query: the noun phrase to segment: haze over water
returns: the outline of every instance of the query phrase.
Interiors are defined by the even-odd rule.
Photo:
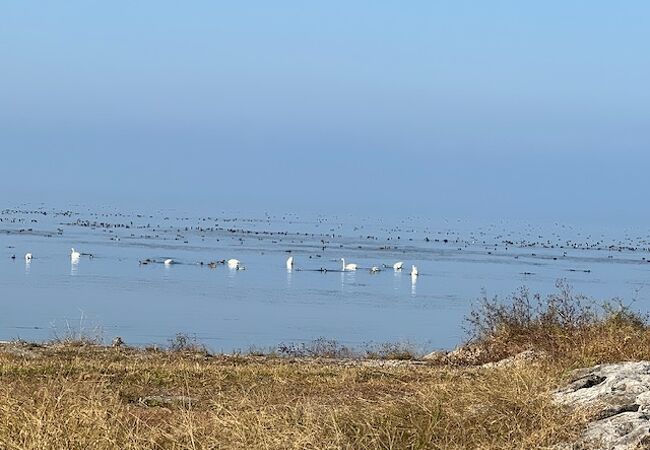
[[[0,297],[7,312],[0,320],[0,337],[47,337],[48,323],[78,319],[80,309],[99,324],[140,343],[162,341],[177,331],[196,333],[225,348],[323,336],[354,342],[411,339],[436,347],[457,344],[461,319],[482,288],[502,296],[523,284],[546,291],[566,275],[577,290],[599,297],[638,297],[637,304],[646,309],[644,261],[650,214],[645,206],[650,112],[650,61],[645,47],[650,38],[650,6],[645,2],[546,2],[537,6],[510,1],[478,5],[473,2],[411,2],[407,5],[382,2],[246,2],[83,2],[75,0],[63,3],[5,2],[0,7],[0,209],[11,210],[2,216],[39,222],[1,223]],[[152,226],[173,226],[200,226],[199,217],[255,219],[236,228],[307,233],[303,243],[245,239],[243,245],[228,234],[183,240],[139,238],[108,239],[108,231],[60,224],[114,213],[151,216]],[[319,259],[336,268],[335,258],[345,257],[365,265],[402,259],[420,264],[423,273],[414,296],[409,278],[382,274],[284,273],[285,250],[293,250],[301,263],[313,262],[324,224],[332,224],[339,252],[329,247]],[[200,270],[190,264],[200,259],[236,257],[243,253],[249,269],[244,273]],[[504,247],[507,240],[596,245],[564,257],[561,249]],[[170,268],[137,266],[138,259],[168,255],[186,262]],[[97,254],[72,273],[67,255],[71,246]],[[398,229],[413,239],[396,250],[379,250]],[[28,273],[9,255],[38,254]],[[448,233],[468,246],[434,241]],[[481,241],[481,231],[499,246],[495,251]],[[70,210],[76,215],[63,220],[54,213]],[[598,242],[632,249],[605,250]],[[48,218],[26,213],[44,207]],[[16,234],[20,228],[33,228],[34,233]]]

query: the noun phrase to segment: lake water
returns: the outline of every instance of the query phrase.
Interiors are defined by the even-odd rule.
[[[323,336],[351,346],[388,342],[408,342],[423,350],[454,347],[464,339],[463,319],[484,289],[488,295],[506,296],[522,285],[542,294],[553,292],[557,279],[566,279],[575,291],[602,299],[620,296],[644,312],[650,309],[650,290],[644,287],[650,275],[648,230],[587,229],[558,223],[539,224],[517,223],[474,224],[458,220],[410,218],[386,219],[347,216],[251,215],[231,214],[222,211],[194,216],[171,211],[132,212],[71,206],[69,210],[23,205],[0,212],[0,339],[46,340],[72,332],[99,333],[108,341],[118,335],[131,345],[165,344],[177,333],[186,333],[216,351],[246,350],[251,347],[269,348],[281,343],[309,341]],[[240,259],[246,270],[231,270],[222,264],[210,269],[207,262],[233,258]],[[360,265],[356,272],[341,272],[340,257]],[[71,247],[91,255],[72,263],[69,255]],[[284,263],[290,254],[295,258],[295,269],[288,272]],[[409,274],[411,263],[418,266],[420,274],[414,282]],[[393,262],[405,261],[404,272],[392,271]],[[370,266],[390,266],[378,273],[369,273]],[[26,264],[24,254],[33,252],[33,260]],[[161,262],[170,257],[176,262],[168,267]],[[140,265],[146,258],[157,262]]]

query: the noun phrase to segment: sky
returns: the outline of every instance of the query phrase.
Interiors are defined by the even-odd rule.
[[[163,1],[6,1],[0,5],[0,206],[24,202],[181,206],[206,212],[222,209],[256,211],[356,212],[374,215],[452,216],[483,219],[514,218],[595,222],[615,220],[643,225],[650,217],[645,201],[650,163],[650,51],[650,3],[642,1],[406,1]]]

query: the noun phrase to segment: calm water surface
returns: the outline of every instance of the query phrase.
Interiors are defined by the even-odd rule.
[[[361,346],[367,343],[408,342],[422,349],[453,347],[463,339],[463,318],[484,289],[490,295],[506,296],[523,284],[536,292],[551,293],[558,279],[566,279],[576,291],[603,299],[617,296],[629,301],[634,297],[636,309],[650,310],[650,290],[644,287],[650,275],[648,231],[588,229],[559,224],[498,223],[481,225],[443,219],[401,218],[394,220],[345,216],[260,215],[256,217],[217,212],[203,216],[184,215],[171,211],[151,213],[72,207],[68,210],[24,205],[0,212],[0,294],[3,312],[0,316],[0,339],[45,340],[77,330],[101,334],[107,341],[117,334],[132,345],[164,344],[179,331],[194,336],[214,350],[229,351],[254,347],[270,348],[280,343],[307,341],[322,337],[334,339],[348,345]],[[223,265],[208,269],[207,262],[232,258],[240,259],[247,270],[231,270]],[[373,266],[389,265],[404,260],[407,270],[398,273],[389,268],[373,275],[368,269]],[[361,266],[357,272],[340,272],[340,257]],[[95,257],[83,256],[76,265],[69,259],[70,247]],[[420,275],[414,283],[408,273],[412,263],[418,266]],[[295,269],[288,272],[284,264],[289,255],[295,256]],[[166,267],[161,261],[170,257],[177,263]],[[30,264],[23,259],[26,252],[34,253]],[[149,258],[158,262],[141,266],[140,261]]]

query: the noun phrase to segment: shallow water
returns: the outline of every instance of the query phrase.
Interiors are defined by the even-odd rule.
[[[169,211],[149,213],[75,208],[60,210],[26,205],[0,212],[0,293],[4,310],[0,318],[0,339],[46,340],[72,333],[100,334],[107,341],[118,334],[130,345],[164,344],[177,333],[186,333],[215,350],[262,348],[325,337],[353,346],[386,342],[408,342],[422,349],[453,347],[463,339],[463,318],[483,291],[504,297],[523,284],[535,292],[551,293],[557,280],[565,278],[575,291],[602,299],[619,296],[645,312],[650,308],[650,292],[644,287],[650,271],[647,230],[594,230],[554,223],[538,226],[524,223],[472,224],[463,221],[429,220],[417,217],[388,219],[260,214],[259,218],[220,212],[205,216],[191,216]],[[231,270],[222,264],[211,270],[207,262],[232,258],[241,260],[246,270]],[[392,264],[396,261],[405,261],[405,271],[395,273],[391,266],[373,275],[368,268]],[[356,272],[341,272],[340,257],[361,266]],[[72,263],[69,256],[71,247],[91,255]],[[284,263],[289,254],[295,256],[295,269],[288,272]],[[414,282],[409,274],[411,263],[418,266],[420,274]],[[26,264],[24,254],[32,251],[34,259]],[[167,267],[161,261],[171,257],[176,263]],[[138,262],[149,258],[157,262],[143,265]]]

